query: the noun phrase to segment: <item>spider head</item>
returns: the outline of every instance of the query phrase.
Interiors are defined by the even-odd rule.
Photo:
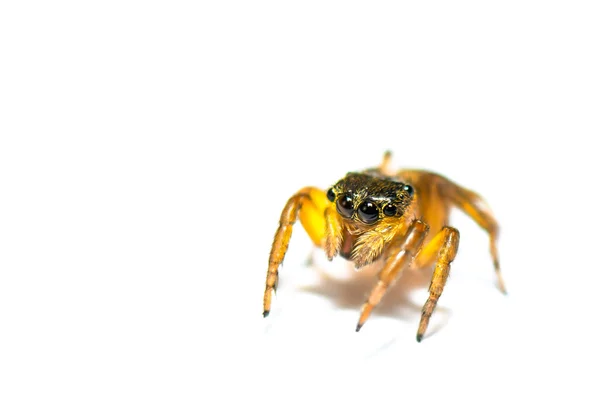
[[[374,224],[386,218],[401,217],[410,205],[413,199],[414,193],[412,186],[389,177],[368,173],[349,173],[329,189],[327,193],[328,199],[336,204],[337,211],[343,218],[369,225]]]

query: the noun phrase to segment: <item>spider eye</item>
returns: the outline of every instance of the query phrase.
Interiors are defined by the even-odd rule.
[[[404,185],[403,188],[404,192],[405,191],[412,197],[413,193],[414,195],[414,190],[412,186],[410,185]]]
[[[361,203],[358,209],[358,213],[360,220],[367,224],[374,223],[379,217],[379,211],[376,205],[368,200],[362,203]]]
[[[383,213],[387,216],[392,216],[396,215],[397,208],[395,205],[391,204],[387,204],[383,209]]]
[[[349,219],[352,215],[354,210],[354,206],[353,202],[352,197],[346,194],[339,198],[337,202],[337,209],[339,213],[343,216]]]
[[[327,192],[327,194],[326,194],[329,201],[333,202],[335,199],[335,194],[332,189],[331,187]]]

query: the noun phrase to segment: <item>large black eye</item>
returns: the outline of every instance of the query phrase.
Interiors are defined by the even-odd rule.
[[[352,215],[354,210],[354,206],[353,201],[351,196],[347,195],[343,195],[338,199],[337,204],[337,209],[340,214],[345,217],[350,218]]]
[[[377,206],[372,202],[367,200],[360,204],[358,210],[359,218],[365,223],[369,224],[375,222],[379,217],[379,212]]]
[[[389,203],[391,204],[387,204],[383,209],[383,211],[386,216],[392,216],[396,215],[397,209],[397,207],[393,204]]]
[[[414,190],[412,186],[408,185],[404,185],[403,190],[406,191],[411,197],[414,193]]]
[[[327,197],[332,203],[335,199],[335,194],[332,189],[331,187],[327,192]]]

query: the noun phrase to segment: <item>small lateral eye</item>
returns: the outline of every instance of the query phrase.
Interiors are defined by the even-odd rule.
[[[352,215],[354,210],[354,206],[352,198],[350,195],[347,194],[340,197],[337,202],[337,209],[340,214],[345,217],[350,218]]]
[[[379,217],[379,211],[376,205],[372,202],[367,200],[360,204],[358,211],[359,218],[365,223],[372,223],[376,221]]]
[[[335,193],[334,193],[332,188],[330,188],[327,192],[327,194],[326,194],[329,201],[333,202],[335,199]]]
[[[392,216],[396,215],[397,209],[397,208],[395,205],[391,204],[387,204],[383,209],[383,213],[387,216]]]
[[[406,191],[411,197],[414,193],[414,190],[412,186],[407,184],[403,186],[403,190]]]

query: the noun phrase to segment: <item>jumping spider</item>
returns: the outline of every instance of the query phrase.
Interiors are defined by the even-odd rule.
[[[501,276],[496,245],[498,230],[497,223],[479,195],[454,183],[441,175],[421,170],[401,170],[395,173],[389,173],[391,153],[387,151],[380,166],[356,173],[349,173],[326,191],[313,187],[305,187],[291,197],[282,212],[270,254],[264,297],[264,317],[268,316],[271,306],[271,298],[278,282],[278,268],[282,264],[292,233],[292,226],[298,218],[311,239],[316,246],[323,248],[329,260],[339,255],[355,263],[357,270],[383,257],[383,266],[379,274],[379,279],[362,308],[356,331],[360,330],[373,309],[405,268],[423,268],[435,264],[427,301],[424,305],[416,339],[420,342],[427,328],[430,318],[445,285],[459,245],[459,230],[448,225],[449,213],[452,207],[457,207],[463,211],[488,233],[491,253],[500,290],[505,293],[505,287]]]

